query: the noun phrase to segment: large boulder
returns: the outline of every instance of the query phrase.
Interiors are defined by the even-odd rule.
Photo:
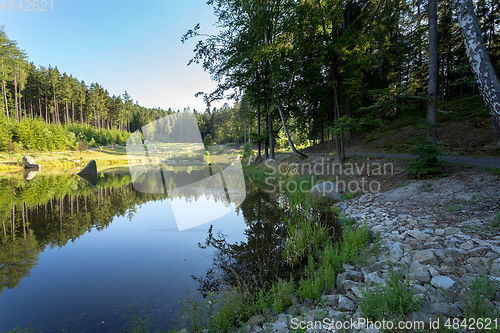
[[[324,197],[334,201],[341,201],[343,196],[339,193],[337,184],[332,182],[322,182],[317,184],[313,187],[309,191],[312,195]]]
[[[97,173],[97,169],[95,160],[91,160],[79,173],[78,171],[78,175],[90,174],[95,174]]]
[[[79,173],[78,171],[78,175],[88,182],[91,186],[95,187],[97,184],[97,169],[95,160],[91,160]]]
[[[30,156],[25,156],[22,158],[22,162],[25,167],[25,168],[41,170],[41,165],[37,164],[34,159]]]

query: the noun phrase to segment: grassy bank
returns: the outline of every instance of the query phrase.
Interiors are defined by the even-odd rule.
[[[448,100],[440,103],[438,107],[438,117],[437,139],[441,146],[451,155],[478,156],[500,156],[500,139],[494,127],[487,109],[480,95],[476,95],[458,99]],[[409,153],[416,144],[420,143],[421,138],[426,138],[425,114],[419,115],[407,115],[387,120],[381,128],[363,132],[353,133],[353,138],[347,143],[347,152],[376,152],[399,153]],[[310,151],[323,152],[333,149],[334,145],[329,148],[325,147],[327,143],[321,143],[323,147],[311,148]]]
[[[270,319],[277,314],[281,313],[300,303],[306,302],[323,303],[323,294],[330,294],[335,290],[336,276],[344,271],[343,265],[362,261],[377,248],[376,236],[370,233],[367,225],[355,226],[353,220],[337,214],[335,219],[342,224],[341,231],[334,231],[333,223],[327,223],[318,210],[322,210],[328,204],[310,197],[308,192],[295,191],[291,192],[276,193],[276,197],[282,217],[281,221],[274,221],[285,225],[286,234],[282,240],[282,261],[294,268],[297,274],[286,279],[277,278],[254,286],[240,283],[234,285],[227,285],[210,293],[207,297],[199,300],[193,295],[188,295],[185,301],[183,310],[184,326],[193,333],[206,328],[209,332],[226,332],[232,329],[243,328],[248,320],[255,315],[261,315],[265,318]],[[263,166],[244,166],[245,174],[256,184],[278,186],[282,184],[286,189],[286,183],[294,181],[309,181],[304,177],[291,174],[291,169],[282,168],[283,172],[276,175],[275,179],[266,182],[266,177],[273,171]]]
[[[335,288],[335,281],[337,274],[343,273],[343,264],[349,264],[362,259],[369,249],[373,239],[366,226],[357,228],[346,224],[343,230],[343,234],[340,243],[326,242],[303,257],[307,262],[300,277],[268,281],[267,287],[253,289],[243,285],[233,286],[228,286],[212,293],[206,298],[198,300],[190,294],[185,301],[184,311],[185,327],[193,333],[207,328],[209,332],[226,332],[232,329],[243,328],[248,320],[255,315],[261,315],[265,318],[270,319],[274,316],[287,310],[292,306],[305,302],[313,302],[319,305],[323,300],[322,293],[332,293]],[[298,224],[306,221],[293,221]]]
[[[63,170],[80,169],[86,165],[91,160],[95,160],[97,164],[98,170],[115,165],[123,165],[128,163],[126,148],[125,146],[115,146],[111,147],[94,150],[74,151],[48,152],[16,153],[17,154],[0,153],[0,172],[16,172],[24,170],[22,162],[22,157],[28,155],[34,158],[37,163],[42,165],[43,171],[49,171],[53,169]]]

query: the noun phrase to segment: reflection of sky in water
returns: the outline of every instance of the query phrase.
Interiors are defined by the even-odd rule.
[[[33,268],[30,276],[23,279],[19,288],[4,291],[0,296],[0,331],[6,331],[18,325],[25,328],[31,321],[33,328],[48,327],[56,322],[62,325],[67,322],[67,332],[77,323],[85,321],[86,325],[102,325],[103,329],[111,318],[122,318],[126,307],[140,307],[145,303],[148,308],[164,312],[173,317],[178,308],[178,300],[186,295],[186,289],[195,290],[198,286],[190,275],[200,276],[210,266],[212,251],[198,249],[198,242],[204,243],[210,225],[214,224],[214,233],[221,231],[228,236],[227,240],[232,243],[245,240],[244,232],[245,226],[242,215],[238,216],[232,208],[225,207],[229,213],[211,222],[183,231],[178,231],[170,201],[166,200],[162,202],[151,202],[141,205],[130,222],[126,217],[115,218],[108,228],[99,232],[94,229],[68,245],[61,248],[46,249],[41,255],[37,266]],[[186,218],[198,211],[183,198],[174,204]],[[198,203],[214,210],[225,203],[215,203],[205,198],[198,198]]]

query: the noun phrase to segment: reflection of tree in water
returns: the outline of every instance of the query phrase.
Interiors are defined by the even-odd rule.
[[[200,283],[200,290],[205,297],[209,292],[217,290],[224,285],[244,285],[248,287],[262,287],[265,281],[269,281],[279,277],[288,279],[292,270],[282,259],[282,252],[283,238],[286,233],[286,228],[282,222],[280,213],[267,193],[261,191],[249,192],[245,200],[239,209],[243,214],[247,227],[245,231],[247,238],[246,242],[230,244],[226,241],[223,234],[214,235],[211,226],[205,244],[198,244],[202,248],[213,247],[217,250],[211,267],[203,277],[192,277]]]
[[[283,218],[290,218],[291,211],[289,208],[291,204],[286,197],[271,195],[255,187],[247,195],[245,200],[239,209],[243,214],[247,227],[245,234],[247,238],[246,242],[242,242],[231,244],[227,242],[223,234],[214,235],[211,226],[205,244],[199,244],[200,248],[214,247],[216,251],[212,266],[203,277],[192,277],[200,283],[200,290],[205,297],[210,292],[220,290],[227,286],[244,286],[251,290],[257,287],[262,288],[266,282],[279,278],[287,279],[292,275],[296,277],[300,276],[307,262],[307,256],[300,263],[292,268],[283,258],[283,247],[287,232],[286,224],[283,222]],[[329,230],[329,236],[334,242],[339,240],[341,233],[341,228],[330,208],[316,206],[308,212],[314,220],[324,222]]]
[[[97,187],[93,188],[89,186],[77,176],[59,175],[39,176],[28,182],[21,177],[15,176],[0,178],[0,218],[2,222],[0,234],[0,294],[5,287],[11,289],[19,285],[23,278],[30,275],[30,271],[37,263],[39,255],[45,248],[64,247],[69,241],[73,242],[91,229],[101,230],[108,227],[115,216],[127,216],[131,218],[136,210],[136,206],[149,201],[166,199],[166,195],[147,194],[138,192],[133,189],[129,173],[121,175],[109,175],[99,178]]]
[[[136,211],[137,206],[150,201],[166,200],[170,195],[144,193],[134,190],[130,174],[109,174],[99,177],[95,188],[90,186],[78,176],[61,174],[44,176],[39,174],[30,181],[23,180],[22,174],[0,178],[0,294],[5,287],[11,289],[19,285],[23,278],[30,275],[31,269],[36,266],[39,255],[45,248],[64,247],[69,241],[73,242],[92,229],[103,230],[111,224],[115,216],[127,216],[130,220]],[[186,189],[181,197],[190,202],[202,197],[227,203],[226,192],[194,187]],[[178,183],[171,186],[185,185],[191,178],[189,173],[197,173],[197,177],[201,178],[207,175],[206,168],[186,171],[179,168],[172,180]]]

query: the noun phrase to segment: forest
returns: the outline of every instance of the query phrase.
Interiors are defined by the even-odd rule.
[[[474,76],[469,61],[463,35],[475,30],[467,25],[469,5],[474,6],[480,30],[477,35],[484,43],[494,71],[499,71],[499,36],[500,2],[496,0],[460,1],[378,0],[343,1],[325,0],[258,0],[246,1],[210,0],[220,31],[219,35],[206,35],[199,24],[187,31],[181,40],[189,44],[195,39],[194,55],[189,63],[202,65],[219,84],[215,91],[202,93],[207,102],[237,96],[249,106],[248,128],[255,144],[269,146],[269,156],[273,158],[276,138],[291,137],[291,132],[296,134],[295,140],[324,141],[335,138],[337,155],[343,154],[343,145],[353,131],[379,128],[388,120],[408,115],[419,116],[425,121],[427,105],[434,103],[434,119],[426,117],[435,128],[436,103],[481,93],[495,93],[493,89],[480,89],[478,77]],[[500,132],[499,112],[489,110],[495,125]],[[431,82],[435,89],[431,94]]]
[[[202,111],[186,109],[182,112],[194,112],[203,138],[209,143],[245,142],[252,141],[273,158],[275,145],[285,145],[288,137],[296,144],[314,143],[336,138],[337,144],[345,142],[354,131],[379,128],[388,120],[409,115],[417,115],[425,119],[428,97],[430,61],[429,42],[430,2],[414,1],[363,0],[359,1],[308,0],[304,1],[262,0],[242,1],[210,0],[220,31],[219,35],[205,35],[198,24],[180,39],[185,44],[196,38],[193,57],[187,64],[200,64],[219,84],[215,91],[197,93],[205,99],[208,108]],[[125,142],[129,134],[152,121],[174,113],[172,109],[144,108],[128,94],[110,96],[107,90],[98,83],[88,84],[55,67],[36,66],[2,28],[0,32],[0,67],[1,83],[0,150],[17,150],[37,151],[83,147]],[[436,3],[437,33],[437,99],[442,102],[480,93],[476,79],[472,73],[459,25],[454,1],[444,0]],[[488,55],[495,71],[499,71],[500,0],[478,0],[474,5]],[[221,108],[210,107],[212,102],[226,98],[234,100],[234,105],[224,104]]]

